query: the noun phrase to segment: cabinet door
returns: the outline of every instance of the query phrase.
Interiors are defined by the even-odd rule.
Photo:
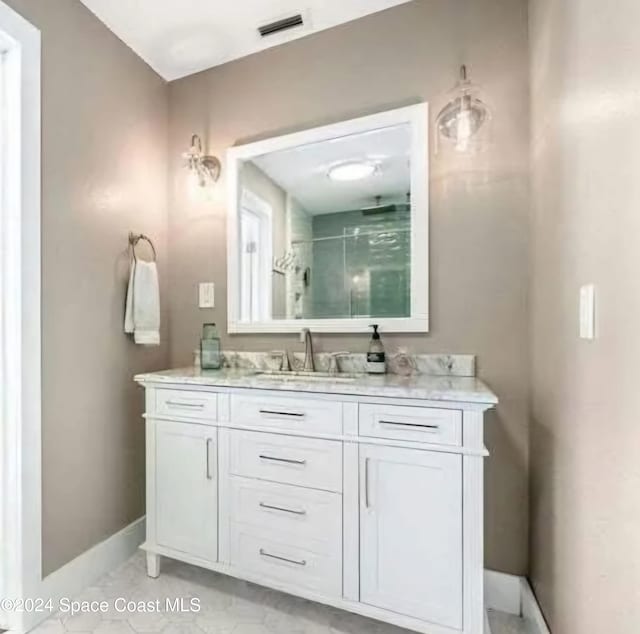
[[[452,628],[462,629],[462,461],[459,455],[380,446],[360,445],[361,553],[361,602]]]
[[[217,429],[202,425],[163,421],[156,421],[155,467],[156,483],[156,538],[159,545],[173,549],[214,562],[217,558]]]

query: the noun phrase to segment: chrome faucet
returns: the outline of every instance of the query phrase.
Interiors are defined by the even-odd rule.
[[[303,371],[315,372],[315,368],[312,336],[310,331],[308,328],[304,328],[300,334],[300,341],[305,343],[305,355],[303,367]]]

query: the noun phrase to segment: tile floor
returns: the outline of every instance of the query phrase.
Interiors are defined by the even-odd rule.
[[[163,559],[161,573],[159,579],[151,579],[146,576],[144,555],[139,552],[119,568],[101,579],[74,599],[82,601],[104,601],[105,612],[83,612],[73,615],[59,611],[33,631],[33,634],[152,634],[156,633],[169,634],[409,634],[404,630],[354,615],[171,560]],[[496,612],[490,614],[493,634],[532,634],[520,618]],[[166,607],[165,599],[183,598],[187,609],[191,598],[200,598],[201,608],[198,613],[188,611],[180,613]],[[138,602],[160,602],[162,609],[158,612],[123,611],[122,599]]]

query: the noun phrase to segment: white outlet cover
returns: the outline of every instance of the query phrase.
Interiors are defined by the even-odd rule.
[[[199,283],[199,308],[215,308],[215,287],[213,282]]]
[[[579,330],[580,338],[590,340],[595,339],[595,288],[593,284],[587,284],[580,287],[579,326]]]

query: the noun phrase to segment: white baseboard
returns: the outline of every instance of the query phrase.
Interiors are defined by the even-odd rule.
[[[485,569],[485,605],[487,609],[494,610],[523,617],[528,621],[536,634],[551,634],[534,594],[526,578]]]
[[[521,598],[522,592],[521,577],[486,569],[484,574],[485,594],[485,608],[511,614],[518,615],[522,615],[522,605]]]
[[[528,581],[525,577],[521,579],[522,595],[522,616],[529,621],[532,625],[536,634],[550,634],[550,630],[543,615],[538,602]]]
[[[133,555],[144,540],[145,534],[145,518],[142,517],[110,537],[88,550],[42,580],[39,596],[46,599],[51,599],[53,605],[57,605],[62,598],[75,596],[92,584],[99,578],[117,567]],[[38,614],[25,614],[19,632],[27,632],[35,627],[38,623],[50,616],[46,612]]]

